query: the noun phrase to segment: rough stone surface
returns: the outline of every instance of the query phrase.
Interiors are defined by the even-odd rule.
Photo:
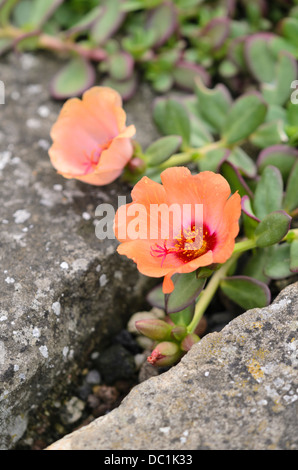
[[[47,450],[89,450],[93,449],[106,450],[283,450],[297,450],[298,444],[298,282],[284,289],[271,305],[262,309],[253,309],[239,316],[227,325],[222,331],[208,334],[185,356],[179,364],[163,374],[150,379],[134,388],[117,409],[51,445]]]
[[[25,431],[29,415],[49,394],[52,389],[65,386],[65,380],[75,369],[78,359],[82,360],[96,342],[120,330],[126,320],[129,306],[138,301],[146,281],[137,271],[133,263],[115,253],[116,240],[99,240],[95,234],[95,208],[102,203],[110,203],[117,207],[118,195],[129,195],[129,188],[118,181],[104,188],[93,187],[73,180],[66,180],[57,174],[51,165],[47,153],[50,143],[49,131],[63,105],[50,99],[48,89],[49,81],[62,65],[51,56],[27,54],[10,55],[1,62],[1,79],[5,85],[5,105],[1,105],[0,138],[0,252],[1,262],[0,285],[0,449],[12,448]],[[156,134],[148,108],[153,100],[150,92],[144,88],[127,107],[128,123],[137,123],[139,141],[145,146],[151,143]]]

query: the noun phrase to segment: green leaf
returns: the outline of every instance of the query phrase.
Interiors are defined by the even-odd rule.
[[[101,3],[104,8],[104,12],[97,21],[93,25],[90,33],[93,41],[98,45],[102,44],[117,31],[120,26],[125,18],[125,14],[122,9],[122,0],[103,0]]]
[[[242,274],[246,276],[251,277],[264,283],[268,285],[270,278],[264,274],[264,267],[269,258],[270,254],[270,248],[265,249],[256,249],[251,255],[244,267]]]
[[[179,312],[187,307],[193,303],[203,289],[206,283],[206,279],[197,279],[195,271],[190,273],[176,274],[172,275],[172,280],[174,284],[174,289],[172,293],[166,295],[166,310],[168,314],[172,313]]]
[[[245,181],[243,177],[240,173],[237,168],[235,168],[230,162],[224,161],[220,168],[220,172],[228,182],[231,188],[232,193],[238,191],[241,197],[247,195],[253,199],[253,194]]]
[[[162,288],[162,284],[159,284],[159,285],[153,288],[147,295],[146,299],[147,301],[151,306],[159,308],[164,310],[165,308],[165,295],[163,292]]]
[[[261,33],[249,36],[245,43],[245,54],[248,65],[251,72],[256,79],[261,82],[265,82],[270,83],[274,75],[276,59],[270,47],[269,39],[267,35]]]
[[[289,139],[285,132],[284,127],[284,122],[281,120],[276,120],[278,121],[267,122],[261,125],[257,130],[257,131],[250,136],[250,140],[252,144],[262,149],[264,149],[274,145],[276,145],[287,142]]]
[[[296,18],[292,18],[288,17],[290,18],[285,18],[282,22],[281,27],[281,31],[284,37],[297,48],[298,48],[298,19]]]
[[[257,168],[255,163],[242,148],[238,147],[234,147],[227,159],[227,161],[233,164],[240,172],[241,173],[250,178],[254,178],[256,176],[257,172]]]
[[[205,120],[216,130],[220,132],[224,126],[227,116],[229,110],[231,106],[232,100],[228,90],[224,85],[219,84],[213,89],[208,89],[204,84],[202,80],[197,78],[195,82],[195,90],[198,102],[197,106],[200,114],[204,120]]]
[[[169,315],[171,319],[175,324],[175,325],[184,326],[188,326],[191,321],[193,317],[195,305],[194,303],[187,307],[183,310],[178,312],[172,313]]]
[[[267,110],[267,106],[257,94],[248,94],[250,95],[245,95],[237,99],[226,117],[226,121],[222,133],[228,145],[234,144],[247,138],[265,121]]]
[[[188,114],[185,107],[177,101],[172,99],[160,99],[156,101],[153,112],[153,117],[156,124],[160,130],[164,135],[179,135],[182,137],[183,145],[184,146],[188,147],[190,139],[190,129],[191,131],[190,120]]]
[[[255,231],[256,241],[256,245],[259,247],[265,247],[273,245],[280,242],[285,236],[290,228],[290,224],[292,219],[286,212],[282,211],[277,211],[271,213],[264,218],[257,227]]]
[[[267,215],[282,208],[283,190],[283,180],[280,172],[277,167],[271,166],[266,166],[256,187],[254,200],[253,204],[253,208],[255,213],[257,217],[261,220]]]
[[[287,183],[285,195],[283,203],[283,206],[286,211],[290,213],[295,210],[298,209],[298,160],[297,160],[289,176],[288,182]]]
[[[146,29],[153,31],[154,35],[154,43],[155,47],[163,45],[169,38],[174,32],[177,26],[177,15],[176,10],[172,2],[168,2],[159,6],[155,9],[149,12],[149,16],[147,22]]]
[[[286,278],[294,274],[290,270],[290,244],[286,243],[282,243],[284,244],[277,245],[271,248],[269,257],[264,267],[264,274],[270,278],[277,280]]]
[[[223,279],[220,284],[220,287],[224,294],[230,299],[245,310],[248,310],[254,308],[261,308],[269,305],[271,298],[270,290],[266,284],[262,282],[252,278],[244,276],[234,276]]]
[[[298,240],[294,240],[290,245],[290,271],[294,273],[297,273],[298,271]]]
[[[121,81],[131,78],[134,68],[134,61],[131,55],[126,52],[120,51],[113,54],[109,55],[108,62],[108,66],[110,75],[113,79]]]
[[[183,139],[179,136],[173,135],[171,136],[166,136],[161,138],[157,140],[146,149],[145,156],[147,159],[149,166],[155,166],[160,164],[165,161],[180,148]]]
[[[205,69],[199,65],[186,62],[178,62],[175,66],[173,72],[173,77],[177,86],[185,90],[193,92],[195,89],[195,81],[200,78],[205,84],[209,83],[210,79],[209,75]]]
[[[257,165],[260,173],[263,173],[264,169],[269,165],[278,168],[282,176],[284,181],[287,181],[288,177],[295,162],[298,158],[298,151],[291,147],[284,145],[276,145],[263,150],[259,155],[257,161]]]
[[[276,65],[276,69],[272,79],[268,84],[266,83],[262,84],[262,93],[265,99],[269,104],[282,105],[288,100],[292,92],[291,87],[292,82],[297,78],[297,63],[295,59],[292,55],[287,52],[281,52],[278,58],[278,61]]]
[[[215,149],[211,150],[204,155],[204,158],[200,158],[198,162],[198,164],[200,171],[210,171],[217,172],[220,164],[226,156],[229,151],[227,149],[223,148],[217,148],[219,149]]]
[[[113,79],[114,78],[108,77],[101,81],[102,86],[104,86],[112,88],[117,91],[121,96],[124,101],[130,99],[135,93],[137,89],[137,84],[138,84],[136,75],[134,73],[132,76],[127,79],[122,81]]]
[[[95,72],[91,64],[87,60],[77,57],[72,59],[56,75],[53,79],[50,85],[50,91],[52,96],[57,99],[64,99],[75,96],[79,96],[94,84],[95,78]]]

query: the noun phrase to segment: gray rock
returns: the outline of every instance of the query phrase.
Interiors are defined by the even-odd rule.
[[[58,176],[51,165],[47,153],[50,143],[50,130],[61,108],[61,104],[51,100],[48,91],[49,81],[62,65],[53,56],[22,54],[1,58],[1,79],[5,85],[5,105],[1,105],[0,140],[0,255],[1,261],[0,286],[0,449],[12,448],[26,430],[28,418],[45,398],[50,399],[52,393],[58,394],[71,381],[78,367],[92,350],[95,344],[100,345],[103,338],[116,333],[126,324],[132,305],[138,308],[147,280],[137,272],[135,265],[126,258],[116,254],[116,240],[99,240],[95,234],[95,208],[102,203],[111,203],[117,209],[118,195],[129,196],[130,188],[119,181],[105,187],[94,187]],[[141,90],[136,98],[128,106],[128,123],[137,122],[139,141],[146,146],[155,138],[155,132],[148,109],[153,98],[148,90]]]
[[[208,334],[185,356],[179,364],[168,371],[135,387],[118,408],[81,429],[70,434],[48,447],[48,450],[98,449],[103,450],[215,450],[297,450],[298,443],[298,282],[284,289],[271,305],[262,309],[253,309],[237,317],[221,331]]]

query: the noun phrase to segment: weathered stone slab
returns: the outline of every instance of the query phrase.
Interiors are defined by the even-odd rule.
[[[165,373],[150,379],[134,388],[117,409],[51,445],[47,450],[205,450],[297,450],[298,443],[298,282],[284,289],[271,306],[261,309],[253,309],[237,317],[220,332],[207,335],[185,356],[179,364]]]
[[[75,368],[76,363],[88,353],[94,343],[119,330],[127,319],[128,306],[139,300],[146,279],[139,275],[133,263],[115,253],[116,240],[99,240],[95,234],[95,208],[102,203],[110,203],[117,207],[117,195],[129,195],[128,187],[118,181],[106,187],[92,187],[57,175],[50,163],[47,152],[50,142],[49,133],[62,105],[50,99],[48,89],[49,80],[60,66],[52,57],[25,54],[9,56],[1,61],[1,79],[5,85],[5,105],[0,106],[0,255],[1,259],[0,290],[0,448],[9,448],[20,438],[27,426],[27,417],[50,392],[54,385],[56,391],[65,385],[65,379]],[[141,90],[136,98],[128,106],[128,123],[137,122],[139,142],[147,146],[156,136],[148,109],[153,98],[148,90]]]

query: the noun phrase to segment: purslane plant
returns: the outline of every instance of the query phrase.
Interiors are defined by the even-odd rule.
[[[131,258],[142,273],[150,277],[165,279],[147,294],[148,303],[166,310],[166,320],[144,320],[137,323],[137,329],[156,343],[148,362],[160,366],[168,366],[176,362],[199,340],[199,325],[210,304],[218,293],[244,310],[268,305],[272,299],[272,283],[282,279],[291,279],[298,271],[298,149],[298,105],[296,101],[297,59],[297,7],[286,8],[278,2],[272,2],[270,13],[265,11],[266,1],[210,2],[187,0],[184,11],[181,2],[134,0],[121,2],[127,16],[123,24],[125,33],[120,43],[113,38],[96,49],[104,58],[100,59],[102,70],[113,75],[111,86],[121,83],[128,97],[136,64],[143,70],[145,79],[150,80],[159,92],[169,91],[174,83],[183,84],[193,92],[157,97],[153,107],[153,118],[161,134],[160,138],[144,149],[134,138],[135,126],[125,127],[125,115],[119,93],[107,86],[90,88],[80,99],[69,100],[64,106],[52,132],[53,142],[50,154],[53,165],[63,176],[79,179],[89,184],[104,185],[121,176],[132,185],[132,203],[119,208],[115,221],[115,232],[120,242],[118,252]],[[161,227],[167,233],[158,231],[163,220],[160,214],[155,219],[150,212],[151,205],[158,209],[162,205],[174,209],[172,216],[183,213],[182,207],[187,206],[190,212],[187,219],[170,220]],[[78,69],[82,54],[78,54],[72,63],[73,68],[56,80],[61,90],[68,90],[68,80]],[[173,22],[165,23],[165,11],[178,12],[175,25],[188,45],[182,44],[177,38]],[[68,44],[68,48],[87,47],[76,32]],[[140,30],[149,17],[155,37]],[[73,30],[82,33],[88,22],[85,17]],[[107,31],[119,31],[113,15]],[[246,22],[238,22],[238,9],[246,12]],[[202,213],[191,212],[198,205],[202,205]],[[90,11],[89,21],[100,22],[103,17],[94,19]],[[89,58],[83,52],[83,60],[89,65]],[[215,84],[211,85],[211,78],[216,77]],[[96,50],[88,47],[89,54]]]

